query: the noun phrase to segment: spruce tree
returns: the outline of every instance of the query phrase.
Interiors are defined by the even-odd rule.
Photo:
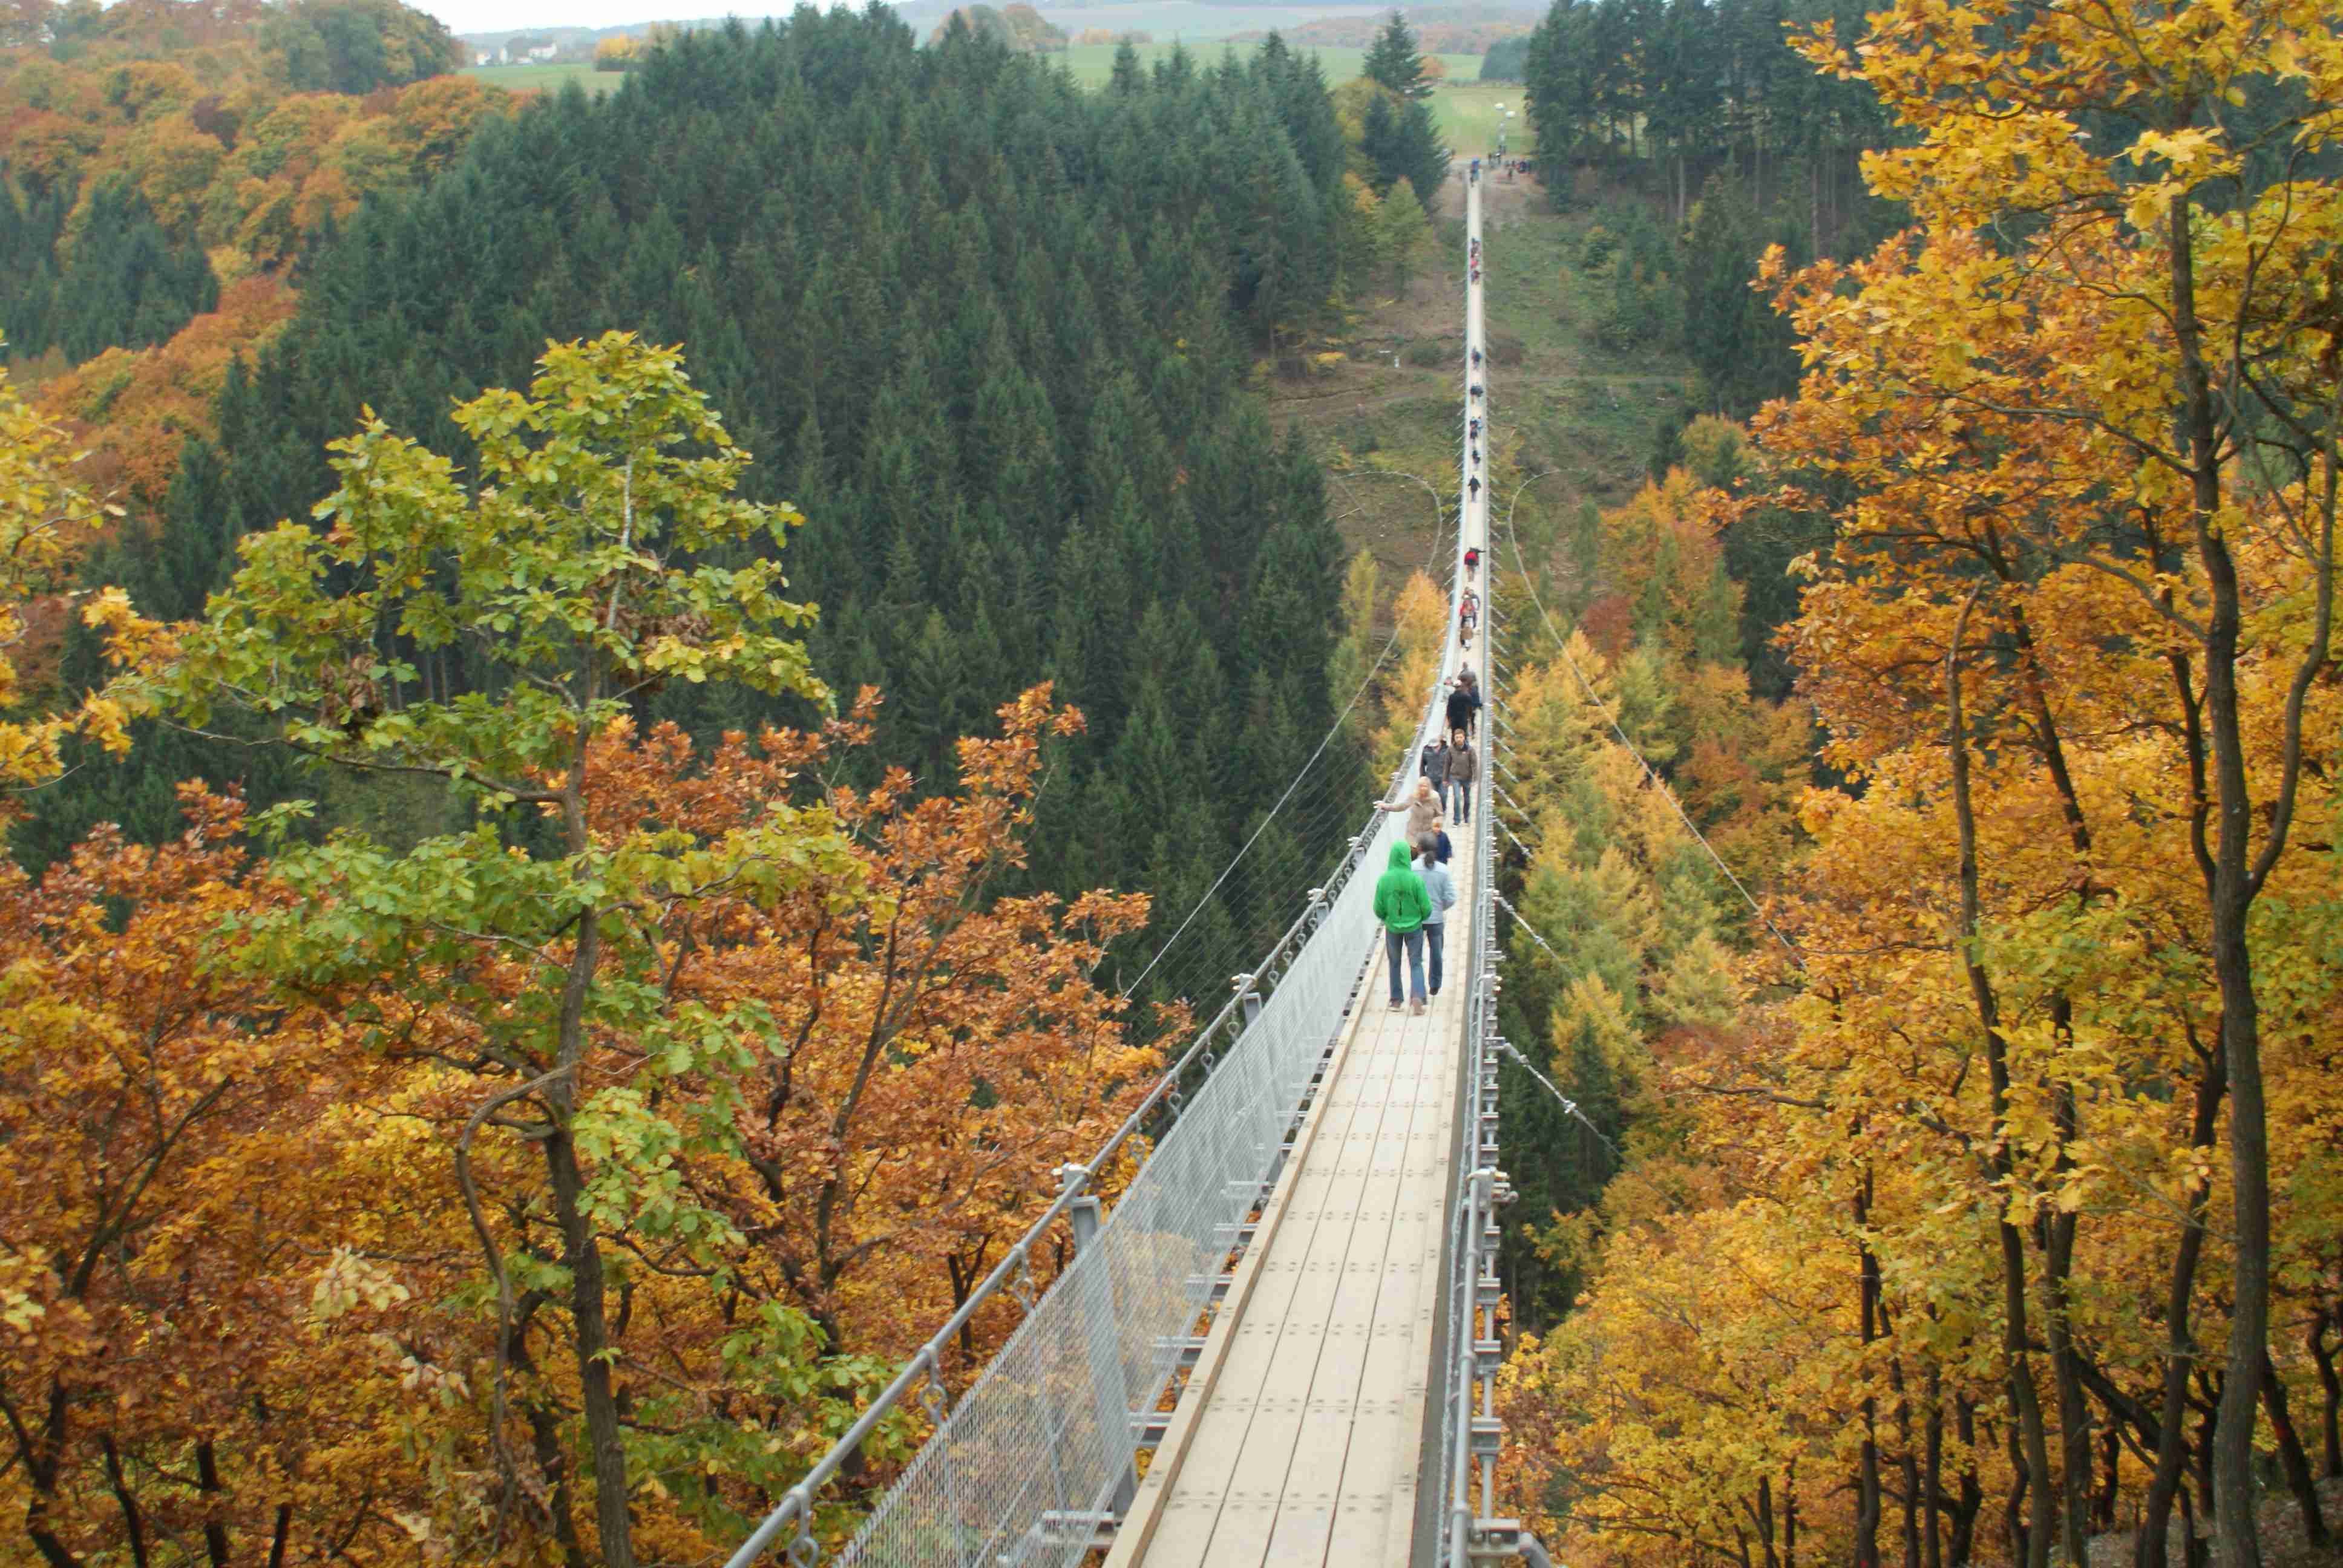
[[[1382,203],[1380,249],[1386,266],[1389,287],[1395,293],[1403,292],[1425,258],[1431,241],[1431,223],[1411,181],[1403,178],[1393,186]]]
[[[1361,73],[1402,98],[1419,99],[1430,96],[1433,88],[1425,77],[1418,39],[1406,22],[1403,12],[1394,6],[1367,54]]]

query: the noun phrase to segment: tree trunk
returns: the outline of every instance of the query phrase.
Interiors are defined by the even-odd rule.
[[[2196,311],[2191,199],[2185,192],[2170,204],[2167,243],[2172,288],[2171,316],[2179,361],[2179,431],[2188,453],[2197,549],[2206,578],[2208,609],[2203,636],[2205,720],[2214,767],[2217,832],[2210,876],[2206,878],[2212,954],[2222,999],[2221,1031],[2230,1084],[2230,1139],[2234,1237],[2231,1328],[2219,1411],[2213,1436],[2216,1525],[2224,1568],[2259,1568],[2253,1442],[2266,1353],[2270,1290],[2270,1232],[2267,1113],[2247,917],[2255,893],[2249,856],[2253,808],[2246,771],[2237,667],[2242,618],[2240,584],[2219,514],[2222,502],[2218,423]]]
[[[2217,1415],[2209,1401],[2197,1425],[2191,1461],[2196,1508],[2189,1520],[2186,1568],[2206,1568],[2212,1559],[2212,1542],[2203,1532],[2216,1513],[2216,1476],[2214,1471],[2214,1441]]]
[[[2092,1501],[2091,1528],[2095,1533],[2105,1533],[2115,1530],[2121,1480],[2122,1439],[2118,1423],[2112,1422],[2100,1436],[2100,1481]]]
[[[121,1464],[119,1452],[112,1434],[100,1435],[100,1448],[106,1462],[109,1485],[123,1516],[126,1541],[131,1552],[134,1568],[148,1568],[149,1559],[143,1513],[129,1488]]]
[[[1994,1139],[1994,1169],[2006,1185],[2016,1171],[2008,1118],[2010,1080],[2006,1042],[1999,1029],[1997,994],[1976,950],[1981,913],[1975,815],[1959,678],[1962,631],[1977,596],[1974,592],[1956,617],[1946,663],[1951,790],[1958,835],[1961,955],[1985,1038]],[[2003,1363],[2012,1411],[2011,1457],[2019,1480],[2012,1491],[2012,1509],[2030,1486],[2034,1496],[2034,1525],[2026,1534],[2025,1568],[2047,1568],[2052,1509],[2051,1474],[2043,1415],[2029,1359],[2025,1243],[2017,1226],[2009,1220],[2006,1196],[1996,1223],[2000,1241],[2005,1310]]]
[[[525,1402],[525,1415],[531,1432],[533,1452],[545,1490],[544,1510],[565,1568],[589,1568],[577,1530],[570,1468],[562,1438],[560,1412],[542,1399],[532,1397]],[[537,1370],[528,1346],[528,1322],[542,1297],[532,1291],[528,1313],[516,1313],[508,1346],[508,1364],[533,1379]]]
[[[1853,1559],[1855,1568],[1879,1568],[1877,1533],[1881,1516],[1881,1494],[1875,1399],[1867,1391],[1862,1402],[1863,1428],[1856,1478],[1857,1506],[1854,1527]],[[1877,1337],[1880,1278],[1877,1260],[1859,1239],[1859,1333],[1866,1355]],[[1866,1224],[1873,1184],[1868,1169],[1853,1200],[1853,1216],[1858,1237]]]
[[[217,1466],[216,1447],[210,1440],[204,1440],[196,1444],[198,1488],[204,1497],[206,1516],[203,1532],[208,1558],[214,1568],[227,1568],[231,1561],[227,1531],[219,1512],[225,1491]]]
[[[1949,1568],[1967,1568],[1974,1556],[1976,1522],[1982,1513],[1984,1494],[1976,1460],[1976,1406],[1966,1395],[1956,1395],[1956,1430],[1965,1452],[1957,1504],[1951,1511],[1945,1560]]]
[[[2334,1353],[2325,1338],[2337,1321],[2333,1306],[2323,1307],[2313,1320],[2307,1343],[2316,1365],[2323,1392],[2321,1423],[2324,1475],[2329,1479],[2343,1477],[2343,1428],[2338,1428],[2338,1410],[2343,1408],[2343,1378],[2338,1377]]]
[[[2045,1226],[2046,1257],[2045,1283],[2047,1339],[2059,1407],[2062,1544],[2069,1568],[2087,1568],[2087,1539],[2086,1531],[2091,1470],[2091,1419],[2072,1338],[2068,1283],[2072,1270],[2077,1215],[2053,1209]],[[2052,1092],[2060,1141],[2059,1166],[2070,1163],[2066,1153],[2077,1133],[2072,1084],[2060,1082]],[[2063,992],[2053,1002],[2054,1031],[2062,1041],[2071,1041],[2071,1005]]]
[[[570,1299],[580,1391],[595,1479],[598,1535],[605,1568],[635,1568],[628,1502],[628,1463],[612,1375],[603,1264],[591,1224],[581,1210],[584,1178],[566,1125],[542,1141],[554,1191],[556,1217],[567,1247],[565,1261],[571,1271]],[[565,1104],[561,1112],[565,1122],[574,1108]]]
[[[1919,1541],[1919,1500],[1918,1449],[1913,1426],[1913,1411],[1906,1390],[1900,1355],[1889,1360],[1890,1386],[1896,1394],[1896,1417],[1900,1451],[1896,1461],[1901,1483],[1901,1536],[1903,1568],[1921,1568],[1922,1551]]]
[[[2033,1478],[2022,1450],[2020,1432],[2021,1422],[2013,1417],[2005,1433],[2012,1479],[2002,1513],[2007,1555],[2011,1563],[2032,1562],[2034,1543],[2042,1540],[2046,1547],[2046,1532],[2038,1527],[2029,1532],[2025,1516],[2025,1501]],[[2015,1405],[2014,1387],[2011,1399]]]
[[[1795,1464],[1786,1467],[1781,1510],[1783,1523],[1784,1551],[1784,1568],[1796,1568],[1797,1513],[1795,1478]]]
[[[2324,1552],[2330,1543],[2311,1467],[2289,1413],[2287,1391],[2273,1364],[2266,1359],[2263,1370],[2263,1403],[2274,1429],[2279,1458],[2289,1488],[2300,1507],[2307,1539],[2313,1547]]]
[[[565,982],[558,1023],[558,1066],[566,1070],[546,1091],[555,1129],[540,1141],[553,1191],[555,1217],[564,1241],[579,1387],[595,1483],[598,1537],[605,1568],[637,1568],[631,1535],[628,1462],[612,1371],[613,1345],[605,1297],[604,1268],[593,1226],[581,1209],[585,1179],[571,1132],[587,1043],[585,1006],[596,981],[599,953],[598,910],[587,906],[574,918],[578,936]],[[581,793],[586,775],[585,729],[580,725],[576,759],[563,799],[565,838],[573,857],[591,848]]]
[[[2187,1454],[2186,1426],[2188,1377],[2197,1353],[2190,1324],[2194,1282],[2205,1239],[2205,1215],[2210,1194],[2207,1185],[2192,1191],[2168,1278],[2164,1382],[2156,1465],[2146,1498],[2142,1525],[2135,1538],[2135,1568],[2165,1568],[2171,1516]],[[2226,1088],[2225,1060],[2217,1040],[2210,1053],[2202,1056],[2191,1127],[2192,1146],[2209,1150],[2217,1131],[2218,1108]]]
[[[1780,1568],[1770,1478],[1762,1476],[1758,1480],[1755,1511],[1759,1539],[1765,1568]]]
[[[1944,1416],[1941,1402],[1941,1376],[1933,1362],[1928,1368],[1928,1412],[1925,1429],[1924,1490],[1924,1568],[1945,1568],[1939,1531],[1943,1506],[1942,1479]]]

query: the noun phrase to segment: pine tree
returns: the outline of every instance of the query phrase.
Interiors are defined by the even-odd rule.
[[[1394,6],[1367,54],[1361,73],[1402,98],[1419,99],[1430,96],[1433,90],[1425,76],[1417,37],[1407,25],[1403,13]]]
[[[1147,85],[1135,47],[1127,36],[1119,42],[1115,52],[1109,86],[1110,93],[1118,97],[1130,97],[1138,95]]]
[[[1431,241],[1431,224],[1411,182],[1403,179],[1395,184],[1381,203],[1379,248],[1385,263],[1388,286],[1394,293],[1403,293],[1423,262]]]

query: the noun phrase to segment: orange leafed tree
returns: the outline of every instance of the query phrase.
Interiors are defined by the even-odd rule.
[[[370,1205],[365,1160],[345,1165],[328,1131],[342,1102],[390,1088],[382,1067],[351,1050],[332,1020],[220,961],[222,924],[285,907],[287,892],[249,875],[239,803],[183,787],[188,828],[178,840],[148,849],[103,831],[35,884],[11,866],[0,879],[0,1432],[19,1544],[7,1555],[55,1564],[152,1560],[300,1560],[400,1503],[396,1431],[368,1431],[365,1402],[332,1398],[336,1382],[365,1383],[395,1360],[371,1334],[318,1335],[324,1282],[338,1274],[356,1282],[355,1322],[378,1332],[410,1292],[354,1271],[335,1251]]]
[[[368,1530],[400,1531],[430,1556],[469,1562],[700,1560],[791,1481],[865,1391],[1055,1194],[1054,1167],[1090,1150],[1141,1091],[1152,1058],[1123,1039],[1121,1003],[1091,979],[1109,942],[1144,920],[1143,899],[1003,897],[996,880],[1020,864],[1045,739],[1080,724],[1041,689],[1003,709],[1001,737],[960,743],[959,790],[924,799],[899,771],[858,792],[829,777],[868,736],[873,700],[816,730],[730,739],[703,758],[671,729],[638,739],[631,701],[669,678],[744,680],[822,706],[770,548],[740,568],[710,564],[714,542],[753,537],[777,547],[796,514],[732,496],[743,463],[672,352],[616,335],[549,350],[530,395],[493,391],[457,410],[482,448],[480,488],[377,424],[342,444],[324,530],[287,525],[244,542],[242,568],[198,624],[156,628],[111,595],[92,609],[127,646],[145,699],[196,725],[230,702],[280,714],[286,741],[331,764],[458,792],[478,825],[396,850],[351,833],[277,849],[271,874],[300,901],[242,918],[227,948],[237,964],[344,1022],[350,1046],[397,1076],[340,1130],[397,1166],[399,1205],[346,1225],[332,1299],[364,1302],[434,1303],[400,1364],[341,1390],[431,1459]],[[496,699],[423,687],[408,648],[470,635],[513,676]],[[983,1318],[968,1341],[979,1354],[1006,1325]],[[871,1451],[883,1462],[905,1432],[900,1422]]]

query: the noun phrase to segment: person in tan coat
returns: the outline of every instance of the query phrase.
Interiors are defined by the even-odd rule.
[[[1428,778],[1419,778],[1416,781],[1414,793],[1397,803],[1376,801],[1375,809],[1384,812],[1408,811],[1407,837],[1411,842],[1433,832],[1440,815],[1440,802]]]

